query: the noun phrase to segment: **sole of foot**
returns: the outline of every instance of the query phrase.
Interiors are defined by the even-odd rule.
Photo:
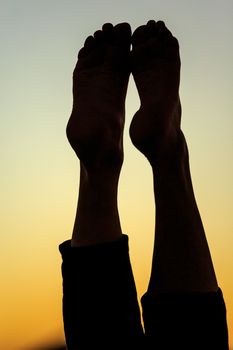
[[[150,21],[146,24],[136,29],[132,37],[132,42],[133,48],[131,54],[131,63],[133,76],[137,87],[141,103],[140,109],[136,113],[130,125],[130,136],[135,147],[145,155],[151,163],[156,164],[168,161],[178,153],[183,152],[185,140],[180,128],[181,114],[181,106],[179,96],[180,70],[180,64],[179,45],[177,40],[170,32],[162,21]]]
[[[125,114],[125,99],[130,71],[129,62],[131,31],[129,24],[123,23],[114,26],[109,23],[105,23],[101,30],[96,31],[93,36],[89,36],[86,40],[83,47],[79,52],[78,59],[73,75],[73,107],[71,115],[67,125],[67,138],[83,165],[88,169],[109,165],[113,166],[121,164],[123,160],[123,133]]]

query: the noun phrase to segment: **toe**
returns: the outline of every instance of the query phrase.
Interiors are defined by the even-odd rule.
[[[78,53],[78,59],[83,58],[87,55],[87,51],[84,47],[80,49]]]
[[[163,39],[171,38],[172,36],[172,34],[169,29],[168,29],[163,21],[158,21],[157,24],[157,32],[159,37]]]
[[[102,31],[101,30],[97,30],[94,34],[94,38],[98,43],[99,41],[99,43],[103,41],[104,37],[104,35]]]
[[[119,23],[121,24],[117,24],[114,28],[114,37],[116,45],[123,46],[127,46],[129,47],[131,40],[131,28],[129,24],[127,23]]]
[[[93,36],[88,36],[90,37],[87,37],[86,41],[85,39],[84,47],[88,49],[90,48],[91,50],[95,45],[95,40]]]
[[[114,34],[113,36],[114,29],[113,25],[110,23],[105,23],[102,27],[103,35],[104,35],[104,39],[107,43],[111,43],[113,42],[113,38]]]
[[[96,45],[96,41],[93,36],[88,36],[86,40],[85,41],[83,49],[82,47],[78,54],[78,58],[84,58],[84,57],[89,55],[92,52]]]
[[[158,37],[160,29],[161,26],[162,28],[164,23],[161,21],[157,22],[153,20],[152,20],[148,21],[148,22],[146,26],[148,34],[148,39],[154,39]]]
[[[108,33],[108,32],[112,32],[113,30],[113,25],[110,23],[105,23],[102,27],[103,32]]]
[[[149,31],[148,33],[148,29],[146,25],[141,25],[143,26],[138,27],[134,32],[132,36],[132,41],[133,47],[143,44],[148,37]]]
[[[165,26],[164,22],[160,21],[158,22],[157,23],[158,37],[161,44],[166,47],[168,48],[179,49],[179,45],[178,40],[174,37],[169,29]]]
[[[151,20],[147,22],[147,28],[148,32],[152,35],[156,33],[157,25],[156,21],[152,20]]]
[[[165,28],[166,27],[164,21],[160,20],[158,21],[157,22],[157,27],[160,28]]]
[[[156,21],[154,20],[150,20],[147,22],[147,26],[151,27],[149,26],[154,27],[156,26]]]

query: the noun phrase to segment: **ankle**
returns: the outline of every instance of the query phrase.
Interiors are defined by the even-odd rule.
[[[178,98],[173,106],[172,106],[165,102],[158,102],[156,108],[148,104],[146,105],[142,105],[138,112],[135,115],[130,126],[130,137],[135,147],[146,156],[152,167],[165,167],[171,163],[178,162],[187,152],[185,139],[180,129],[181,111],[181,106]]]
[[[78,206],[72,237],[72,246],[85,246],[98,244],[117,240],[122,235],[117,205],[118,175],[106,172],[102,168],[100,172],[95,171],[91,172],[86,171],[85,167],[81,164],[80,183]]]
[[[112,192],[112,190],[117,188],[118,186],[119,178],[121,169],[121,165],[117,166],[113,166],[109,164],[107,165],[102,165],[102,164],[98,166],[86,167],[80,160],[80,183],[84,185],[87,188],[91,188],[92,190],[99,191],[103,191]]]
[[[158,174],[162,174],[163,176],[167,174],[179,174],[185,176],[186,172],[189,167],[189,157],[188,150],[185,138],[181,129],[175,130],[169,134],[164,136],[164,138],[159,141],[158,144],[157,150],[151,149],[150,157],[148,159],[154,171]]]

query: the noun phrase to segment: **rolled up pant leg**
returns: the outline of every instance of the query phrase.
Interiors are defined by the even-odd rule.
[[[215,293],[165,294],[151,297],[147,292],[142,298],[143,316],[146,337],[150,338],[149,343],[151,347],[156,350],[177,349],[183,350],[184,349],[189,350],[193,349],[198,350],[228,350],[228,334],[226,318],[226,308],[221,290]]]
[[[71,247],[71,241],[64,242],[59,247],[63,260],[62,265],[63,287],[63,308],[64,328],[68,349],[81,349],[82,339],[91,339],[93,337],[100,340],[109,339],[124,339],[125,337],[132,338],[144,336],[140,318],[140,314],[134,280],[129,257],[128,244],[128,237],[124,234],[121,239],[117,241],[94,246],[82,247]]]

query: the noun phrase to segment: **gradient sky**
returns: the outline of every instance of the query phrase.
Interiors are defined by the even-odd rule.
[[[8,350],[25,349],[36,344],[63,339],[61,304],[61,291],[60,258],[57,247],[64,240],[70,238],[76,206],[79,177],[79,164],[65,137],[65,128],[71,109],[71,77],[77,54],[86,37],[98,29],[106,22],[119,23],[127,20],[133,29],[151,19],[163,19],[180,41],[182,62],[181,95],[183,110],[182,126],[189,145],[192,176],[197,200],[205,228],[219,283],[224,294],[228,312],[228,323],[231,343],[233,347],[233,217],[232,213],[233,205],[233,100],[232,96],[233,86],[233,0],[176,0],[145,0],[141,1],[129,0],[67,0],[0,0],[0,41],[1,53],[0,66],[1,72],[0,87],[1,101],[0,106],[1,200],[0,204],[1,220],[0,268],[1,274],[0,321],[0,348]],[[146,161],[131,145],[128,134],[129,122],[140,104],[132,78],[128,88],[125,142],[125,162],[120,181],[119,196],[119,207],[123,231],[130,236],[131,256],[139,297],[145,292],[149,276],[153,241],[154,211],[151,171]]]

